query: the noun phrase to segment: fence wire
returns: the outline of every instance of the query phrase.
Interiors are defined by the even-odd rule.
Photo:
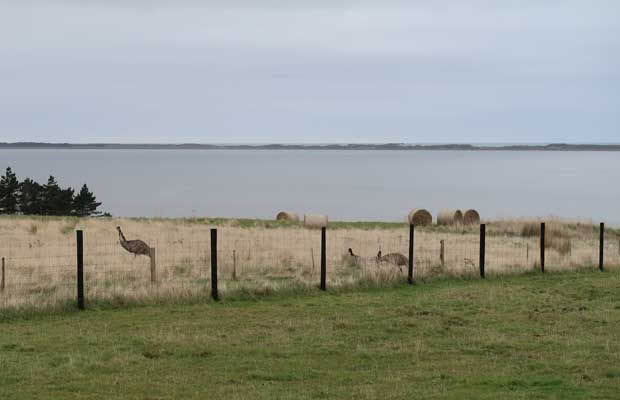
[[[182,297],[208,297],[211,289],[211,246],[208,235],[145,237],[145,241],[154,248],[154,257],[131,254],[108,236],[102,240],[85,232],[84,245],[84,277],[86,302],[103,301],[120,302],[147,299],[172,299]],[[221,293],[246,292],[260,294],[281,290],[318,287],[320,279],[321,257],[321,231],[317,229],[265,228],[244,229],[223,227],[218,229],[218,282]],[[74,302],[76,297],[76,239],[65,235],[65,240],[45,242],[35,240],[0,244],[0,256],[5,259],[4,288],[0,294],[0,309],[28,307],[49,308]],[[327,229],[327,287],[341,287],[405,281],[407,277],[409,248],[409,229]],[[475,277],[479,275],[480,235],[473,229],[440,231],[427,228],[415,230],[414,255],[414,279],[424,279],[439,276]],[[540,269],[540,238],[534,234],[524,236],[488,232],[486,238],[486,274],[509,274]],[[599,231],[590,227],[583,227],[578,235],[570,237],[552,225],[546,231],[545,252],[545,270],[559,270],[598,267],[599,253]],[[605,267],[620,267],[620,234],[613,231],[605,233]]]
[[[0,250],[0,256],[4,258],[4,287],[0,296],[0,308],[20,308],[24,307],[39,308],[52,308],[58,305],[66,303],[75,298],[76,284],[76,250],[75,239],[53,243],[31,242],[5,244]]]
[[[85,295],[87,299],[112,300],[138,300],[149,297],[163,298],[207,295],[209,286],[210,262],[210,242],[204,241],[174,240],[176,241],[154,241],[154,253],[153,270],[151,266],[151,260],[149,256],[131,254],[121,247],[117,241],[98,243],[91,247],[85,244],[84,255],[84,271]]]
[[[422,278],[445,275],[454,276],[473,276],[479,273],[479,236],[474,234],[442,233],[438,234],[431,231],[416,232],[415,239],[415,267],[416,277]]]
[[[617,236],[606,233],[605,238],[606,236],[604,250],[605,264],[614,267],[620,267],[620,240]]]

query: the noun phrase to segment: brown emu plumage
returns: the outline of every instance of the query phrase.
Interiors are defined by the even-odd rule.
[[[354,265],[359,265],[361,262],[361,257],[358,255],[354,254],[353,250],[350,248],[349,247],[348,251],[352,261]]]
[[[377,255],[377,263],[385,262],[390,263],[398,267],[402,273],[402,266],[407,265],[408,263],[408,258],[403,255],[399,253],[390,253],[383,256],[380,250]]]
[[[140,240],[131,240],[127,241],[124,235],[121,230],[120,226],[116,226],[119,233],[119,238],[121,246],[126,250],[131,253],[135,255],[145,255],[150,257],[150,248],[144,241]]]

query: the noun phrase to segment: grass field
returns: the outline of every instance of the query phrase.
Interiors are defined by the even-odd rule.
[[[409,399],[413,398],[472,399],[618,399],[620,391],[620,272],[589,271],[546,274],[530,274],[485,280],[441,279],[422,285],[292,296],[279,296],[205,304],[149,306],[126,309],[103,309],[47,315],[26,315],[0,321],[0,399],[190,399],[306,399]]]

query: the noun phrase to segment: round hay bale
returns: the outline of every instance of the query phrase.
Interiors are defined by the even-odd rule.
[[[414,225],[419,226],[431,225],[433,220],[432,216],[430,212],[424,209],[414,209],[408,214],[408,219],[409,223]]]
[[[438,215],[437,220],[437,225],[448,225],[463,224],[463,215],[461,211],[457,209],[458,210],[441,210]]]
[[[475,210],[473,209],[469,209],[464,213],[463,218],[463,224],[468,225],[479,224],[480,222],[480,217],[479,213]]]
[[[293,221],[299,221],[299,218],[296,213],[282,211],[277,214],[276,219],[276,220]]]
[[[327,227],[328,223],[328,217],[325,215],[315,215],[305,214],[304,217],[304,226],[311,228],[318,228]]]

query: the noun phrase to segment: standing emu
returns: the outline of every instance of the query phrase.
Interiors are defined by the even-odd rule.
[[[134,254],[134,256],[141,255],[145,255],[150,257],[150,248],[144,241],[140,240],[131,240],[127,241],[124,235],[121,230],[120,225],[115,228],[118,230],[120,243],[123,248],[129,252]]]
[[[352,260],[354,265],[360,265],[361,261],[361,257],[359,255],[355,255],[353,252],[353,251],[350,247],[348,250],[350,256]]]
[[[407,257],[399,253],[390,253],[383,256],[380,250],[377,255],[377,263],[386,262],[396,265],[402,273],[402,266],[407,265],[408,261]]]

